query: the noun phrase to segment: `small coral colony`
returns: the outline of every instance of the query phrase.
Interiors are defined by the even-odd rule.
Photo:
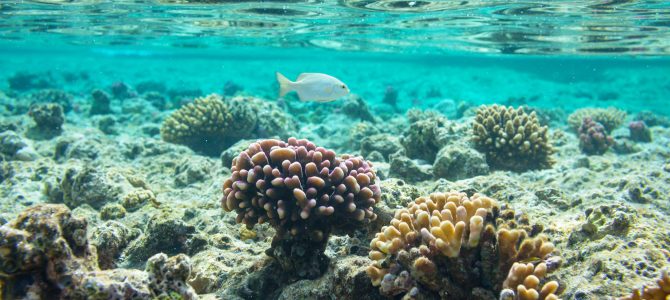
[[[362,156],[341,155],[305,139],[295,138],[296,124],[279,104],[251,97],[225,97],[213,94],[182,106],[165,118],[159,136],[166,142],[184,145],[201,154],[217,156],[241,140],[250,139],[224,162],[230,170],[218,196],[224,212],[236,215],[236,221],[250,229],[259,224],[267,224],[274,229],[274,237],[266,253],[284,274],[277,281],[320,278],[328,268],[329,258],[325,251],[330,237],[351,234],[361,230],[370,231],[365,248],[370,260],[365,273],[379,298],[409,299],[559,299],[566,286],[553,274],[563,263],[559,250],[543,231],[543,226],[523,212],[513,210],[500,199],[494,199],[474,191],[440,191],[420,196],[403,207],[384,211],[377,208],[385,192],[376,169],[369,160],[389,161],[392,174],[407,174],[407,182],[445,178],[454,180],[487,173],[491,170],[521,172],[551,168],[556,160],[552,137],[541,112],[531,108],[493,105],[470,108],[469,145],[442,148],[440,140],[451,133],[445,118],[435,112],[410,110],[407,117],[412,123],[398,143],[383,144],[394,138],[387,133],[375,132],[363,124],[352,133]],[[0,228],[0,282],[6,295],[24,279],[37,284],[36,296],[50,291],[65,299],[111,299],[112,295],[128,295],[132,298],[189,299],[198,297],[187,282],[190,266],[185,255],[167,256],[161,253],[148,258],[145,270],[100,269],[99,260],[91,258],[110,249],[97,249],[87,241],[87,221],[75,216],[62,204],[46,204],[30,208]],[[613,108],[586,108],[575,111],[568,118],[569,127],[579,139],[579,148],[585,155],[601,155],[617,145],[611,133],[625,122],[626,112]],[[60,135],[65,120],[65,113],[73,109],[71,96],[59,90],[44,90],[34,95],[27,114],[35,123],[26,134],[46,138]],[[9,129],[2,132],[3,160],[29,160],[34,151]],[[666,299],[670,293],[670,274],[664,271],[657,282],[635,290],[624,299]],[[97,89],[91,96],[90,116],[112,113],[110,95]],[[629,124],[630,141],[649,142],[652,138],[644,118],[639,118]],[[363,100],[349,97],[343,107],[374,121]],[[148,191],[125,200],[119,209],[131,210],[135,202],[156,198]],[[410,157],[432,164],[432,171],[421,170]],[[66,204],[77,183],[78,178],[73,177],[70,190],[66,190]],[[114,94],[129,93],[120,84],[112,89]],[[100,121],[99,128],[104,131],[109,127]],[[395,145],[401,145],[405,150],[398,152]],[[463,157],[469,157],[467,162],[459,162]]]

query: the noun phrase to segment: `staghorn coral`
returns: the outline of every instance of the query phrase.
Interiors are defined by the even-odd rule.
[[[289,138],[287,142],[269,139],[250,144],[248,148],[233,159],[231,168],[232,174],[224,183],[221,204],[225,211],[235,211],[237,215],[236,222],[245,224],[250,230],[255,224],[267,222],[277,230],[271,247],[266,253],[274,258],[284,270],[301,278],[314,278],[321,275],[327,265],[327,258],[323,253],[330,234],[351,232],[365,222],[376,219],[376,215],[371,208],[380,200],[381,191],[375,183],[376,175],[369,163],[359,157],[343,156],[337,158],[334,152],[317,146],[308,141]]]
[[[555,161],[550,156],[555,152],[548,138],[548,127],[540,125],[534,112],[526,114],[523,108],[515,109],[511,107],[494,105],[490,106],[482,106],[478,109],[473,126],[473,141],[477,150],[485,154],[489,167],[517,171],[523,171],[531,169],[537,169],[550,168]]]
[[[176,111],[165,120],[161,128],[161,137],[168,142],[186,145],[195,150],[211,155],[219,155],[222,150],[234,143],[239,139],[249,136],[256,125],[257,118],[255,109],[240,99],[225,101],[220,95],[213,94],[203,98],[199,98]]]
[[[584,118],[583,122],[579,129],[579,148],[585,153],[591,155],[597,154],[598,155],[605,153],[609,147],[613,145],[614,141],[612,137],[608,135],[604,126],[588,117]]]
[[[524,224],[528,221],[524,216],[516,222],[514,210],[501,211],[495,200],[478,194],[469,197],[464,193],[452,191],[448,193],[435,193],[427,197],[419,197],[406,208],[397,210],[389,226],[384,226],[371,242],[369,257],[375,262],[366,270],[374,285],[379,287],[382,295],[397,298],[404,295],[403,299],[435,299],[449,295],[449,299],[499,299],[527,299],[557,299],[558,282],[547,280],[546,275],[560,265],[560,257],[554,256],[555,249],[545,236],[540,234],[541,228]]]
[[[596,122],[602,124],[608,134],[623,124],[627,114],[623,111],[610,106],[609,108],[586,108],[575,110],[568,118],[568,125],[577,133],[584,119],[589,117]]]
[[[640,289],[635,289],[631,295],[619,298],[617,300],[645,300],[668,299],[670,296],[670,270],[665,269],[667,270],[663,270],[660,278],[656,280],[655,285],[647,285]]]

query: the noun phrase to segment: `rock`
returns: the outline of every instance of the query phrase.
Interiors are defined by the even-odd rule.
[[[126,262],[135,266],[140,265],[146,261],[152,255],[163,252],[172,255],[183,253],[191,255],[196,253],[203,249],[207,244],[206,238],[198,233],[193,225],[182,220],[183,214],[167,210],[163,210],[150,218],[141,236],[130,244],[125,252],[126,258]]]
[[[433,167],[433,174],[439,178],[445,178],[449,180],[458,180],[486,174],[489,172],[489,168],[486,162],[486,159],[483,154],[463,144],[456,144],[444,147],[437,154]]]
[[[405,156],[401,153],[397,153],[390,155],[390,168],[389,172],[391,177],[395,177],[403,179],[409,182],[416,182],[431,179],[433,176],[432,171],[432,167],[429,165],[420,165],[415,161]]]
[[[98,262],[101,269],[111,269],[116,268],[116,261],[120,256],[122,252],[131,240],[137,236],[138,232],[131,230],[120,222],[112,221],[108,221],[99,225],[92,230],[91,237],[91,244],[97,247],[98,251]]]
[[[122,196],[128,191],[132,190],[132,185],[127,181],[123,175],[112,170],[102,170],[89,166],[78,169],[73,167],[66,170],[61,182],[61,188],[63,192],[63,199],[65,204],[72,208],[85,204],[91,205],[94,209],[101,209],[105,204],[115,202],[120,202]]]
[[[390,155],[399,151],[403,149],[398,137],[393,136],[389,134],[382,133],[380,134],[376,134],[369,136],[364,137],[360,142],[360,147],[361,155],[367,158],[370,153],[374,151],[380,152],[387,161]]]
[[[176,167],[175,172],[175,182],[176,186],[182,187],[198,182],[202,181],[209,177],[209,173],[212,166],[212,163],[208,160],[204,158],[200,157],[188,157],[183,159]]]

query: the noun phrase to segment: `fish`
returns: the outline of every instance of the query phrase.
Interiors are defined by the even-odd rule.
[[[280,86],[279,93],[279,97],[282,97],[288,93],[293,91],[297,92],[298,96],[301,101],[329,102],[336,100],[349,94],[350,91],[346,84],[334,77],[323,73],[303,73],[299,75],[295,81],[291,81],[279,72],[276,72],[276,77]]]

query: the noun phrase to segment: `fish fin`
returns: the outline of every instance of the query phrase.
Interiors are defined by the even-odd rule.
[[[297,77],[296,81],[299,81],[310,75],[315,75],[320,73],[302,73]]]
[[[279,84],[280,85],[278,97],[282,97],[292,90],[291,81],[285,77],[285,76],[278,72],[276,72],[276,77]]]

